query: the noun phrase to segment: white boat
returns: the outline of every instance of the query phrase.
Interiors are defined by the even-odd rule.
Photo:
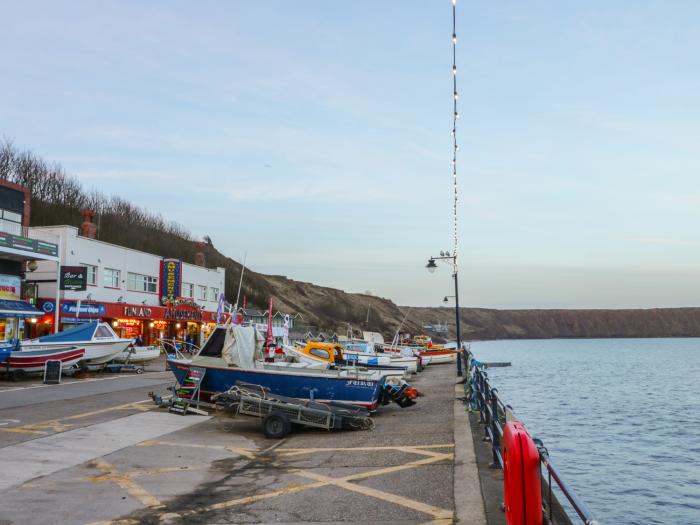
[[[112,360],[118,363],[143,364],[156,360],[160,357],[161,352],[161,348],[157,346],[130,346],[115,356]]]
[[[348,361],[356,361],[362,364],[367,364],[383,366],[398,366],[406,368],[407,375],[418,373],[418,362],[419,358],[410,354],[406,355],[378,352],[374,351],[374,344],[366,341],[353,341],[343,344],[343,354]]]
[[[294,367],[303,364],[310,368],[324,368],[336,371],[340,377],[351,376],[359,371],[368,374],[372,377],[385,377],[399,380],[406,376],[407,372],[406,367],[396,366],[388,364],[364,362],[347,358],[339,344],[310,341],[304,347],[296,346],[283,346],[285,355],[289,361],[273,363],[278,366],[290,366]]]
[[[109,324],[100,322],[84,324],[69,330],[31,340],[21,341],[22,351],[29,350],[47,350],[65,348],[76,346],[86,349],[81,365],[97,365],[104,364],[112,360],[116,355],[125,350],[132,340],[118,337]]]

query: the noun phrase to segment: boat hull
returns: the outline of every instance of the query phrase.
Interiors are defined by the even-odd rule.
[[[358,352],[351,352],[345,351],[344,354],[348,361],[356,361],[361,364],[365,364],[373,366],[384,366],[401,367],[405,368],[407,374],[413,374],[417,373],[417,369],[418,359],[413,357],[403,357],[398,355],[384,354],[373,354]]]
[[[43,372],[47,361],[52,360],[58,360],[62,363],[61,368],[66,369],[75,365],[84,358],[85,348],[71,347],[67,349],[39,350],[24,350],[12,352],[6,363],[7,369],[11,372],[38,373]]]
[[[427,351],[421,352],[421,358],[426,357],[430,358],[429,364],[434,364],[455,363],[457,358],[457,352],[454,350],[438,350],[436,351]]]
[[[137,347],[134,351],[127,349],[117,354],[113,359],[114,362],[120,363],[141,364],[153,361],[160,357],[160,348],[156,347]]]
[[[125,350],[132,341],[127,339],[121,339],[114,341],[95,341],[77,342],[73,343],[69,342],[58,342],[54,343],[44,342],[29,344],[22,343],[22,351],[49,350],[65,349],[74,346],[79,345],[85,349],[85,354],[81,364],[88,365],[97,365],[104,364],[112,360],[118,354]]]
[[[236,368],[217,367],[179,359],[168,361],[169,367],[179,383],[182,383],[191,367],[200,367],[206,370],[201,389],[203,396],[226,391],[240,381],[269,388],[272,394],[303,399],[312,399],[319,402],[337,402],[364,407],[374,411],[379,405],[386,377],[371,380],[322,376],[315,374],[306,374],[302,371],[247,370]]]

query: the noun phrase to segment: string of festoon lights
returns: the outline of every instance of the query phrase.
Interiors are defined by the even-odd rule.
[[[457,141],[457,122],[459,118],[458,107],[457,75],[456,54],[457,41],[456,26],[456,4],[457,0],[451,0],[452,4],[452,55],[453,61],[452,65],[453,87],[453,125],[451,133],[453,138],[453,157],[452,162],[454,198],[453,208],[454,232],[454,244],[453,253],[454,271],[457,272],[458,234],[458,190],[457,167],[457,153],[459,149]]]

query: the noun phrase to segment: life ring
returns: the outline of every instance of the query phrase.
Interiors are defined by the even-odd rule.
[[[539,452],[531,437],[520,421],[507,421],[503,433],[502,450],[504,466],[504,489],[506,521],[508,525],[542,525],[543,520]]]

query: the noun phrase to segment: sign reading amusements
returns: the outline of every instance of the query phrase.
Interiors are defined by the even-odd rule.
[[[60,271],[60,290],[77,291],[85,291],[87,287],[87,267],[83,266],[61,266]]]
[[[182,273],[182,262],[178,259],[166,258],[161,261],[160,292],[161,304],[165,305],[170,301],[176,300],[181,295]]]

